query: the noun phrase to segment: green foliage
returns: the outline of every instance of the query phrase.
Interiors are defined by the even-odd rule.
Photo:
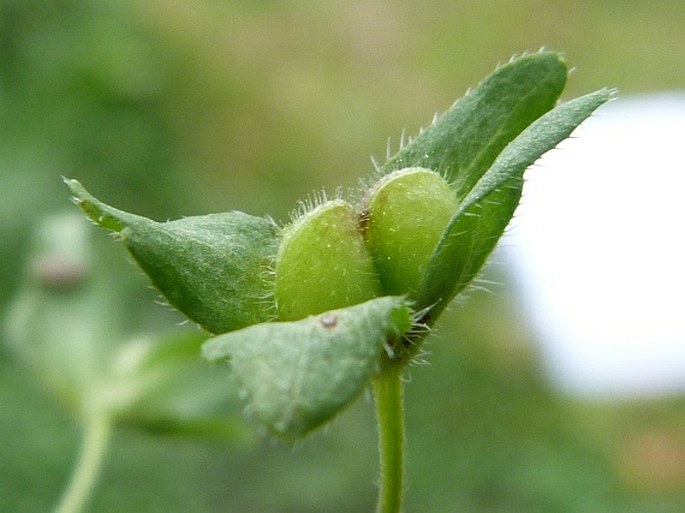
[[[174,2],[1,0],[0,5],[0,87],[1,91],[0,200],[0,314],[22,284],[28,234],[43,216],[64,206],[64,191],[54,185],[60,174],[75,174],[95,192],[156,220],[231,208],[282,218],[302,192],[317,184],[350,186],[400,126],[412,131],[494,63],[516,50],[541,44],[564,49],[580,67],[564,94],[568,97],[609,83],[625,94],[682,88],[682,69],[672,63],[684,61],[685,2],[588,2],[557,4],[551,17],[548,2],[460,2],[336,4],[323,9],[319,3]],[[680,513],[685,500],[683,479],[677,468],[658,464],[659,446],[676,456],[683,448],[651,444],[657,460],[637,461],[630,442],[643,433],[669,433],[683,440],[683,403],[677,399],[660,402],[656,416],[650,402],[621,406],[566,403],[541,383],[520,312],[502,312],[507,292],[499,286],[492,295],[471,294],[469,302],[441,317],[439,335],[430,346],[432,366],[413,368],[407,407],[410,435],[410,497],[405,511],[612,513]],[[369,401],[359,401],[325,430],[292,447],[267,441],[247,451],[195,439],[153,436],[133,429],[117,430],[102,479],[89,511],[100,513],[128,511],[205,512],[232,511],[369,512],[374,482],[369,456],[375,449]],[[0,502],[3,510],[19,513],[49,511],[67,476],[77,447],[77,428],[54,398],[52,387],[38,388],[35,378],[5,345],[0,339]],[[131,333],[165,331],[180,320],[179,314],[154,303],[155,297],[115,244],[93,234],[98,250],[91,257],[108,277],[100,294],[116,301],[92,317],[93,303],[63,301],[75,309],[25,336],[57,334],[76,327],[70,342],[77,347],[86,323],[99,321],[112,328],[95,342],[128,341]],[[182,374],[167,386],[183,385],[186,409],[210,393],[197,373]],[[153,411],[161,396],[153,394],[136,409],[155,418],[153,429],[174,428]],[[230,389],[225,368],[203,368]],[[625,481],[622,462],[634,463],[634,481]],[[197,360],[197,350],[188,345],[188,359]],[[177,337],[163,335],[159,349]],[[65,341],[65,354],[78,353]]]
[[[520,199],[524,171],[542,155],[553,148],[563,140],[584,120],[609,99],[611,91],[603,89],[560,105],[532,123],[498,155],[494,162],[462,199],[427,267],[422,281],[417,303],[425,306],[436,304],[429,315],[434,319],[457,293],[462,291],[475,277],[507,226]],[[451,277],[446,280],[446,273]]]
[[[241,433],[232,417],[233,401],[223,375],[196,357],[207,336],[198,331],[158,335],[132,334],[126,320],[119,315],[120,305],[108,281],[107,270],[99,267],[88,242],[88,225],[79,217],[70,214],[47,219],[37,232],[34,253],[24,287],[11,306],[7,316],[6,333],[12,350],[56,397],[84,422],[94,418],[103,418],[113,423],[178,433],[195,433],[207,436]]]
[[[217,333],[256,325],[253,332],[235,334],[238,348],[250,347],[250,351],[225,351],[239,376],[256,416],[278,433],[302,435],[349,403],[373,376],[369,369],[407,364],[418,349],[427,330],[410,332],[410,325],[401,336],[388,339],[388,353],[365,350],[364,372],[347,372],[344,357],[328,362],[328,353],[313,350],[327,331],[312,331],[297,344],[292,339],[315,320],[293,321],[333,309],[353,305],[384,294],[409,296],[423,326],[432,324],[447,304],[475,277],[512,217],[520,197],[523,171],[543,154],[554,147],[610,96],[606,89],[553,108],[566,82],[566,64],[556,53],[542,52],[518,58],[497,70],[383,166],[380,180],[367,195],[368,204],[355,208],[339,199],[305,212],[281,233],[267,221],[238,213],[188,218],[161,224],[111,208],[93,197],[75,180],[67,180],[78,205],[98,225],[121,234],[124,243],[161,292],[186,315]],[[297,368],[297,383],[310,384],[312,397],[306,401],[305,414],[289,419],[299,408],[300,393],[283,384],[283,361],[308,363]],[[320,358],[327,374],[344,376],[350,388],[325,393],[319,367],[308,362]],[[245,362],[251,358],[277,373],[270,387],[253,367]],[[295,324],[261,324],[276,310],[278,318]],[[266,280],[265,267],[275,267],[275,281]],[[455,189],[451,189],[440,175],[444,175]],[[379,348],[376,333],[372,347]],[[281,351],[288,346],[294,353]]]
[[[495,71],[383,166],[384,173],[410,166],[424,167],[437,171],[454,184],[459,205],[424,271],[416,296],[416,308],[432,307],[424,322],[432,323],[452,299],[474,279],[507,226],[520,199],[523,172],[542,155],[567,137],[573,129],[609,98],[611,92],[605,89],[553,108],[566,83],[567,68],[560,55],[550,52],[542,52],[515,59]]]
[[[566,84],[567,68],[565,61],[557,54],[552,52],[540,52],[515,59],[497,69],[464,97],[456,102],[451,108],[409,144],[390,159],[382,168],[384,172],[415,166],[431,169],[440,173],[456,186],[457,196],[461,199],[473,188],[481,177],[490,167],[502,150],[536,119],[554,107]]]
[[[88,194],[76,180],[68,180],[68,185],[78,198],[77,202],[92,221],[117,233],[138,263],[173,306],[179,309],[210,332],[219,333],[242,328],[274,317],[275,309],[269,305],[268,299],[273,296],[269,271],[273,264],[281,233],[271,220],[236,212],[182,218],[175,221],[160,223],[107,206]]]
[[[291,439],[298,438],[329,419],[358,395],[378,370],[379,357],[385,345],[397,339],[410,329],[412,323],[409,309],[400,298],[383,297],[349,307],[332,311],[293,322],[264,323],[216,337],[204,344],[202,351],[204,357],[211,361],[230,361],[237,380],[247,395],[255,416],[277,434]]]

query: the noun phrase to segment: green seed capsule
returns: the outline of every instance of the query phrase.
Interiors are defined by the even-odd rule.
[[[437,173],[427,169],[415,167],[396,171],[384,177],[372,188],[367,197],[365,212],[365,234],[369,250],[379,273],[383,294],[394,295],[406,294],[411,299],[418,290],[424,269],[457,207],[456,195],[444,178]]]
[[[374,266],[358,227],[358,220],[356,212],[351,205],[341,200],[333,200],[322,204],[298,219],[284,231],[276,262],[275,277],[275,294],[279,319],[284,321],[295,320],[326,311],[360,303],[378,296],[380,287]]]

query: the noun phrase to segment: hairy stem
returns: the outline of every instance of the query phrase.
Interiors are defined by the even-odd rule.
[[[53,513],[78,513],[83,510],[90,497],[98,478],[111,433],[112,427],[109,419],[102,416],[94,416],[86,425],[83,439],[78,460],[73,470],[70,481]]]
[[[397,513],[401,512],[404,490],[404,448],[405,443],[404,434],[403,385],[401,378],[402,372],[401,366],[387,368],[374,380],[373,384],[378,424],[380,463],[379,492],[377,513]]]

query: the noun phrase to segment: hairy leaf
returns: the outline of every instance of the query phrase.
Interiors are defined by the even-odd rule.
[[[610,90],[603,89],[560,105],[533,123],[505,148],[491,167],[463,200],[445,232],[426,270],[417,302],[418,308],[435,304],[430,314],[433,319],[450,300],[466,286],[476,275],[511,219],[520,199],[523,172],[541,156],[569,136],[571,132],[610,97]]]
[[[565,62],[556,52],[540,52],[518,58],[498,68],[478,86],[457,102],[414,140],[395,155],[382,168],[384,173],[407,167],[423,167],[437,171],[456,186],[458,199],[464,197],[491,165],[504,147],[532,122],[554,107],[566,83],[567,69]]]
[[[276,316],[273,294],[272,271],[280,237],[280,230],[272,221],[237,211],[184,218],[161,223],[116,209],[101,202],[88,193],[76,180],[66,180],[78,205],[95,223],[120,235],[127,248],[155,285],[174,307],[212,333],[222,333],[272,319]]]
[[[235,377],[247,396],[250,411],[275,434],[291,439],[299,437],[329,419],[358,396],[378,370],[380,357],[384,345],[402,336],[411,326],[411,312],[401,298],[386,296],[350,307],[331,311],[297,321],[260,324],[213,338],[203,345],[203,356],[212,361],[230,361]]]

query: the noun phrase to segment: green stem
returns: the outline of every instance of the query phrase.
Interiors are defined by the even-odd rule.
[[[112,429],[110,420],[102,416],[97,416],[89,420],[86,426],[79,457],[72,473],[70,481],[53,513],[78,513],[83,510],[92,492],[98,478]]]
[[[399,365],[395,367],[388,367],[374,380],[373,384],[378,424],[380,461],[379,495],[376,513],[397,513],[401,512],[404,489],[404,450],[405,449],[403,395],[402,369]]]

